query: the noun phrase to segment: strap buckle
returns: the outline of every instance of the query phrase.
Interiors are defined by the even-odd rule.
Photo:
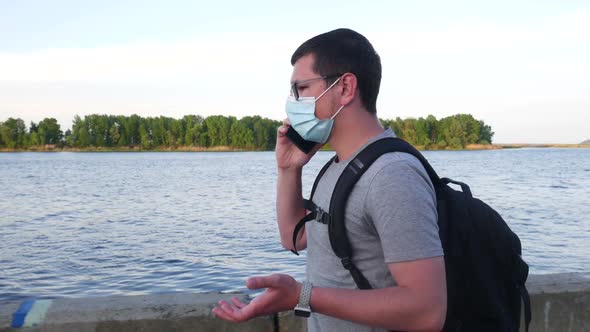
[[[323,224],[329,224],[329,222],[330,218],[329,213],[326,212],[318,206],[316,208],[315,214],[316,212],[315,220]]]

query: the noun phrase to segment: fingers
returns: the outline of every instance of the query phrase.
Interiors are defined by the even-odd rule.
[[[222,319],[234,322],[243,322],[253,318],[278,312],[290,309],[296,304],[296,294],[300,294],[299,284],[291,276],[284,274],[273,274],[273,275],[249,278],[246,283],[248,288],[252,289],[267,288],[267,290],[253,299],[247,304],[234,297],[229,303],[223,300],[219,301],[218,304],[212,311],[216,316]]]
[[[212,309],[212,312],[218,317],[222,319],[234,322],[237,322],[233,315],[232,316],[233,311],[225,301],[219,301],[217,306]]]
[[[267,284],[265,280],[266,277],[252,277],[248,279],[246,283],[247,288],[252,289],[258,289],[267,287],[268,286],[264,286]]]
[[[244,303],[239,300],[239,299],[235,297],[234,296],[231,300],[233,304],[237,307],[241,309],[245,307],[247,304]]]
[[[216,317],[221,318],[221,319],[233,322],[237,322],[232,317],[224,312],[224,311],[217,307],[215,307],[212,311]]]
[[[247,305],[240,302],[237,298],[232,298],[233,305],[227,302],[222,300],[218,302],[218,305],[211,310],[216,316],[222,319],[238,323],[243,322],[249,319],[249,318],[245,316],[244,312],[242,312],[242,308],[246,307]]]
[[[279,137],[285,136],[287,132],[290,125],[288,118],[284,119],[281,126],[279,127],[277,132]]]
[[[279,127],[277,132],[279,137],[284,137],[286,134],[288,130],[288,127],[282,126],[280,127]]]
[[[275,274],[268,276],[256,277],[252,277],[247,280],[246,285],[249,289],[272,288],[276,288],[281,286],[281,274]]]

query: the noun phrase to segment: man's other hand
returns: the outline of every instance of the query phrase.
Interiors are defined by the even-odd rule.
[[[255,277],[247,279],[246,286],[250,289],[266,289],[263,293],[255,298],[249,303],[244,303],[236,298],[232,298],[231,303],[221,300],[216,307],[212,310],[215,315],[225,320],[236,322],[244,322],[253,318],[261,316],[269,315],[284,311],[291,310],[297,305],[301,288],[301,284],[289,275],[281,274],[274,274],[269,276]]]

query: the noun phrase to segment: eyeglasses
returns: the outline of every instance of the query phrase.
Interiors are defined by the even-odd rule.
[[[336,78],[341,76],[341,74],[332,74],[334,75],[322,76],[318,77],[304,80],[300,81],[296,81],[291,84],[291,93],[293,97],[297,100],[299,99],[298,84],[301,84],[310,82],[323,79],[326,80]]]

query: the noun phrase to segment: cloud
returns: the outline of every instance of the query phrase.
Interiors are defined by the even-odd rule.
[[[265,72],[270,67],[289,64],[283,57],[292,47],[276,36],[271,35],[264,39],[254,39],[250,36],[230,35],[214,35],[186,40],[169,42],[159,41],[149,41],[92,48],[74,48],[46,49],[28,53],[0,53],[0,64],[1,80],[10,81],[84,81],[107,82],[139,82],[165,80],[192,80],[196,78],[223,80],[231,79],[231,75],[249,75],[256,76],[255,72]]]
[[[89,48],[73,48],[47,49],[24,53],[0,53],[0,117],[17,116],[36,121],[60,113],[62,125],[68,125],[75,114],[103,113],[181,116],[188,113],[233,115],[238,117],[256,114],[276,119],[284,118],[284,100],[288,92],[288,82],[291,71],[289,60],[291,53],[297,45],[311,36],[306,33],[276,33],[248,34],[247,33],[202,34],[189,39],[174,41],[146,41]],[[378,114],[384,118],[435,115],[439,117],[460,112],[478,114],[493,123],[497,136],[508,142],[514,137],[521,141],[522,132],[515,129],[504,112],[510,108],[530,117],[531,127],[542,124],[535,111],[542,108],[544,117],[556,118],[563,114],[571,115],[571,122],[582,123],[589,120],[580,110],[590,103],[590,33],[590,10],[550,17],[524,24],[460,23],[426,29],[363,30],[381,56],[384,70]],[[560,122],[545,141],[563,142],[560,137],[569,137],[571,126]],[[529,132],[532,141],[538,133]],[[570,114],[565,108],[577,110]]]

